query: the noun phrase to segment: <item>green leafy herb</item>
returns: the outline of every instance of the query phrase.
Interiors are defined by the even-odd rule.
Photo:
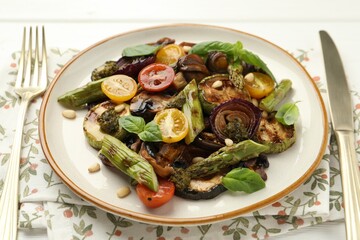
[[[224,53],[229,57],[232,57],[234,61],[242,60],[242,61],[260,68],[266,72],[271,78],[275,80],[275,78],[270,70],[265,63],[261,60],[259,56],[243,48],[243,44],[239,41],[233,44],[224,42],[216,41],[209,41],[207,42],[202,42],[197,44],[193,46],[190,52],[201,56],[206,57],[209,52],[214,51],[220,51]]]
[[[232,55],[234,51],[234,44],[221,42],[219,41],[209,41],[205,42],[202,42],[197,44],[192,47],[189,53],[194,54],[201,55],[199,56],[205,57],[209,52],[214,51],[220,51],[230,55]]]
[[[270,70],[267,66],[265,62],[257,55],[245,49],[240,49],[242,50],[238,51],[236,56],[235,56],[249,64],[251,64],[262,69],[263,70],[274,80],[275,80],[275,78]]]
[[[155,46],[144,44],[140,45],[125,48],[122,53],[122,56],[128,57],[143,56],[153,54],[155,54],[157,51],[161,46]]]
[[[122,127],[127,131],[133,133],[139,134],[140,133],[144,130],[145,125],[145,121],[142,117],[138,117],[129,115],[128,116],[124,116],[119,118],[119,122]]]
[[[145,130],[138,134],[138,135],[141,140],[149,142],[157,142],[162,141],[162,136],[161,131],[158,125],[153,121],[151,121],[145,125],[144,129]]]
[[[126,131],[137,134],[141,140],[149,142],[155,142],[162,141],[162,137],[161,132],[159,127],[156,123],[152,121],[146,124],[144,119],[141,117],[133,116],[130,115],[126,116],[120,117],[119,122],[120,124]]]
[[[297,120],[299,116],[299,110],[296,104],[296,102],[294,103],[289,102],[282,105],[277,112],[275,116],[276,119],[281,123],[285,125],[293,125]]]
[[[247,168],[236,168],[227,173],[226,175],[222,180],[222,184],[228,189],[232,191],[243,191],[247,193],[252,193],[257,191],[265,187],[265,183],[264,181],[259,174]]]

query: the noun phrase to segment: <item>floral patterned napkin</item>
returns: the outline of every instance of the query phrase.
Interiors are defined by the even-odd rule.
[[[52,170],[45,159],[41,149],[38,133],[38,116],[41,99],[37,98],[30,106],[25,123],[23,143],[22,147],[20,177],[20,197],[21,201],[19,227],[24,230],[37,229],[47,229],[48,239],[178,239],[262,239],[331,220],[343,219],[342,191],[340,184],[340,175],[336,145],[332,135],[325,155],[320,164],[308,180],[294,192],[268,207],[233,219],[207,225],[176,227],[144,224],[117,216],[103,211],[82,200],[69,190]],[[0,76],[0,190],[2,189],[13,137],[18,107],[18,99],[13,90],[19,56],[19,52],[14,52],[5,62],[1,63]],[[319,72],[319,64],[322,60],[321,52],[310,49],[297,50],[292,53],[309,71],[321,92],[326,94],[325,82]],[[52,48],[49,52],[49,74],[52,79],[57,71],[72,57],[79,51],[72,49],[62,49]],[[353,93],[356,133],[360,132],[359,120],[360,116],[360,103],[359,86],[352,85]],[[360,139],[355,149],[360,153]]]

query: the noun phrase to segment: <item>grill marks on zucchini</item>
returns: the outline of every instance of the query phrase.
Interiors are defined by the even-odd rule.
[[[267,118],[261,118],[260,125],[256,134],[256,141],[262,144],[269,146],[268,150],[264,153],[279,153],[285,151],[295,143],[296,138],[295,125],[286,126],[277,121],[273,115],[271,115]]]
[[[113,103],[109,101],[106,101],[95,106],[89,110],[84,119],[83,126],[83,131],[86,138],[89,144],[94,148],[98,150],[101,148],[103,138],[104,138],[105,134],[101,129],[99,121],[100,116],[106,111],[112,109],[116,107],[116,104]],[[124,109],[118,113],[120,117],[121,116],[124,116],[130,114],[129,108],[127,104]],[[118,132],[116,137],[121,138],[123,133],[125,136],[125,134],[124,130],[121,134],[121,130],[120,132]]]

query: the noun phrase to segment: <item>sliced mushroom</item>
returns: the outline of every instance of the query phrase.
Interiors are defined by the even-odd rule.
[[[189,54],[185,56],[180,58],[177,65],[179,70],[179,71],[183,72],[184,76],[188,82],[194,79],[198,82],[199,82],[205,77],[209,76],[210,74],[202,58],[199,56],[195,54]]]

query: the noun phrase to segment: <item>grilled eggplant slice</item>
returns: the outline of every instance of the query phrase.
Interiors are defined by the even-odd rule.
[[[176,188],[175,195],[187,199],[195,200],[210,199],[214,198],[220,194],[227,190],[221,183],[222,177],[224,176],[220,175],[216,175],[208,179],[192,179],[187,189],[180,189]]]
[[[83,126],[83,130],[86,138],[90,145],[94,148],[98,150],[100,149],[102,144],[102,140],[106,133],[102,131],[100,126],[99,119],[102,114],[108,110],[116,108],[116,104],[109,101],[105,101],[91,108],[88,112],[84,119]],[[124,116],[130,114],[129,105],[123,103],[124,107],[122,110],[118,112],[119,116]],[[116,135],[117,139],[125,136],[126,132],[124,129],[123,131],[119,131]]]
[[[269,147],[264,153],[281,153],[289,148],[295,143],[296,139],[296,133],[294,125],[286,126],[277,121],[272,112],[269,117],[260,119],[260,124],[258,130],[255,135],[256,142],[260,143]]]

